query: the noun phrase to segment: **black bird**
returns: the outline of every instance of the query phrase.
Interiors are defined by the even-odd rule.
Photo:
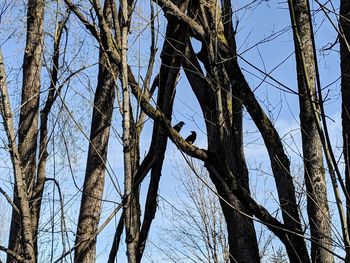
[[[182,121],[181,121],[174,126],[172,127],[179,133],[185,123]]]
[[[197,135],[195,131],[191,131],[191,135],[190,135],[184,140],[187,142],[191,144],[193,144],[196,139]]]

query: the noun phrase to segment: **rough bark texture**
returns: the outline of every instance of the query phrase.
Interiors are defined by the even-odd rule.
[[[281,140],[274,126],[260,106],[243,75],[236,59],[230,59],[232,56],[236,58],[235,43],[231,44],[231,48],[227,48],[225,41],[220,41],[218,48],[222,57],[228,61],[225,65],[226,72],[233,86],[238,98],[240,99],[259,130],[262,136],[270,158],[271,166],[274,175],[284,222],[296,234],[288,233],[290,241],[285,244],[290,261],[296,262],[300,261],[305,262],[309,262],[305,241],[303,239],[302,228],[295,195],[295,190],[292,177],[290,171],[290,162],[284,151]]]
[[[20,116],[18,132],[18,147],[24,178],[24,182],[28,193],[32,192],[35,183],[36,167],[36,157],[38,129],[39,99],[41,81],[41,71],[43,47],[43,41],[44,1],[30,0],[28,1],[27,22],[27,35],[25,51],[23,63],[23,80],[21,104]],[[20,225],[21,217],[13,210],[10,230],[9,245],[9,249],[21,253],[21,229]],[[15,204],[19,205],[19,198],[24,198],[18,196],[17,188],[15,185],[14,198]],[[15,261],[9,256],[6,262],[10,263]],[[32,229],[34,235],[37,229]],[[37,246],[35,241],[35,250],[37,250]]]
[[[202,108],[205,117],[209,141],[208,142],[208,150],[218,156],[219,160],[225,160],[220,164],[221,170],[230,169],[222,173],[218,174],[216,170],[209,164],[207,166],[211,178],[219,194],[225,200],[220,200],[227,226],[230,256],[230,262],[259,262],[259,256],[254,226],[251,220],[240,213],[251,214],[247,209],[235,195],[234,190],[236,187],[234,182],[237,180],[241,182],[247,193],[249,193],[248,180],[248,172],[245,165],[243,152],[241,150],[241,126],[239,122],[241,121],[241,111],[237,111],[232,117],[235,124],[229,129],[225,131],[227,135],[224,141],[219,144],[217,140],[217,130],[214,124],[213,112],[215,108],[213,95],[209,86],[206,80],[202,78],[203,74],[190,45],[186,51],[186,63],[184,63],[185,72],[193,90]]]
[[[345,172],[346,188],[348,195],[350,192],[350,1],[342,0],[340,6],[340,34],[339,38],[340,44],[341,84],[342,104],[342,108],[343,146],[343,150],[345,165]],[[350,202],[347,200],[347,224],[349,227],[350,221]],[[350,255],[347,253],[347,262],[350,262]],[[348,229],[349,234],[350,234],[350,230]]]
[[[114,77],[109,71],[110,69],[106,67],[107,63],[102,50],[100,53],[100,61],[97,88],[95,93],[93,114],[91,123],[90,140],[83,191],[78,223],[77,232],[75,243],[77,247],[75,251],[74,262],[82,262],[91,263],[96,261],[96,237],[92,242],[88,242],[91,236],[96,232],[100,218],[105,175],[110,126],[111,124],[114,100],[115,96],[115,84]]]
[[[128,263],[137,263],[137,248],[139,237],[139,215],[137,207],[138,195],[133,191],[134,171],[133,145],[132,118],[132,109],[130,106],[130,91],[128,81],[127,53],[128,45],[128,33],[129,35],[128,26],[129,21],[128,6],[128,1],[122,0],[120,6],[121,10],[120,14],[121,36],[121,62],[120,66],[121,72],[122,94],[122,103],[123,107],[122,111],[123,123],[123,141],[124,163],[124,213],[125,227]]]
[[[8,260],[16,262],[17,258],[23,258],[25,263],[32,263],[36,261],[33,232],[29,202],[29,198],[24,178],[24,174],[21,165],[20,157],[16,141],[13,118],[7,86],[5,68],[1,49],[0,52],[0,84],[1,106],[1,114],[3,119],[5,131],[7,136],[10,154],[13,168],[15,183],[15,190],[18,194],[16,206],[18,208],[12,211],[20,211],[21,220],[18,223],[21,230],[21,236],[17,238],[18,245],[16,246],[17,250],[6,249],[12,252],[8,254]],[[16,257],[12,257],[11,255],[16,255]]]
[[[208,139],[208,150],[216,154],[220,160],[223,160],[220,166],[222,172],[219,173],[208,164],[207,167],[211,178],[220,196],[224,198],[221,203],[227,226],[229,243],[230,257],[230,262],[260,262],[255,230],[252,220],[243,215],[250,213],[233,192],[235,188],[235,182],[237,179],[249,194],[248,173],[245,161],[242,145],[242,105],[236,96],[236,92],[225,74],[225,69],[221,66],[213,66],[216,65],[222,65],[218,54],[215,54],[215,37],[210,35],[207,44],[202,43],[202,48],[197,57],[203,62],[208,76],[200,81],[198,81],[199,76],[204,76],[191,47],[189,46],[186,52],[185,72],[201,106],[206,124]],[[219,28],[217,35],[221,38],[225,38],[221,21],[221,14],[216,1],[210,1],[208,8],[203,12],[198,11],[204,18],[198,20],[207,21],[204,26],[208,28]],[[232,29],[230,22],[225,29],[228,35],[233,36],[228,32]],[[200,11],[202,7],[193,8]],[[231,11],[229,9],[225,15]],[[195,14],[189,14],[195,17]]]
[[[90,141],[87,161],[81,206],[79,216],[76,240],[75,243],[77,246],[75,253],[75,262],[95,262],[96,258],[96,239],[91,242],[86,247],[86,243],[97,229],[100,217],[102,200],[103,194],[109,136],[115,93],[115,84],[114,77],[109,73],[109,69],[105,67],[105,60],[101,51],[98,81],[95,95],[91,129],[90,134]]]
[[[322,145],[315,118],[314,107],[319,110],[319,108],[315,103],[317,99],[316,95],[315,62],[312,39],[312,31],[308,8],[308,4],[306,0],[294,0],[294,11],[298,35],[294,37],[296,49],[296,54],[299,98],[300,106],[300,117],[302,140],[304,167],[304,175],[307,193],[307,210],[309,219],[311,236],[313,242],[311,244],[311,258],[312,262],[334,262],[333,256],[330,252],[332,248],[330,240],[331,236],[330,217],[329,213],[325,175],[323,164],[322,149]],[[304,75],[304,66],[307,69]]]
[[[224,97],[226,113],[228,121],[232,125],[229,125],[228,134],[224,137],[231,138],[229,142],[224,142],[224,145],[228,145],[226,150],[231,169],[246,192],[250,195],[249,184],[249,174],[244,154],[243,143],[243,106],[239,89],[232,83],[236,80],[231,81],[226,80],[231,87],[230,91]],[[251,262],[259,262],[260,260],[255,229],[252,220],[240,214],[241,215],[236,215],[236,219],[232,218],[235,221],[240,218],[239,222],[231,222],[232,226],[236,226],[235,229],[229,230],[233,227],[228,227],[228,231],[233,231],[232,237],[236,239],[233,249],[230,248],[230,254],[234,253],[234,258],[242,261],[246,256],[246,259]],[[221,3],[222,8],[221,21],[223,28],[223,32],[218,33],[224,34],[228,45],[231,50],[236,50],[235,34],[232,19],[233,16],[232,11],[231,2],[227,0],[223,0]],[[237,196],[236,206],[239,210],[251,215],[251,211],[244,206]],[[249,253],[252,258],[248,260],[247,256]],[[223,211],[227,210],[222,203]],[[215,14],[219,14],[217,10]]]
[[[109,65],[105,52],[101,45],[100,49],[98,81],[95,93],[93,110],[91,123],[90,140],[81,203],[75,243],[76,247],[74,258],[74,262],[82,262],[91,263],[96,261],[96,237],[90,240],[98,228],[100,218],[105,176],[110,126],[111,126],[116,85],[115,81],[117,72],[110,72],[113,70]],[[111,2],[106,0],[104,10],[104,16],[111,25],[112,9]]]

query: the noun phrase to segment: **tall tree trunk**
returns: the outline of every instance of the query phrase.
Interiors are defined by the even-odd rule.
[[[283,218],[286,225],[298,233],[296,235],[288,234],[290,240],[286,246],[290,259],[295,261],[302,260],[304,263],[309,261],[305,243],[302,237],[302,230],[295,195],[295,191],[290,171],[289,161],[284,152],[283,146],[276,130],[261,108],[249,87],[239,67],[236,59],[231,59],[237,57],[235,48],[234,33],[231,28],[224,27],[225,35],[221,32],[221,27],[217,26],[216,48],[213,50],[218,50],[221,59],[225,61],[225,68],[217,72],[222,72],[226,71],[227,75],[222,74],[221,79],[223,80],[222,85],[225,85],[225,77],[229,77],[229,81],[232,86],[232,94],[241,100],[231,109],[232,115],[236,117],[233,123],[232,130],[235,130],[239,134],[240,127],[239,122],[239,102],[241,101],[247,109],[262,135],[270,157],[273,173],[275,177],[278,193],[282,209]],[[202,49],[198,56],[206,67],[206,71],[210,72],[212,65],[221,65],[216,63],[210,62],[210,58],[205,59],[204,57],[211,53],[207,48],[207,44],[203,44]],[[244,167],[244,155],[237,153],[233,155],[236,162],[232,167]],[[215,4],[211,4],[208,14],[208,18],[220,17],[220,13],[215,8]],[[243,186],[248,183],[243,180],[248,180],[248,177],[244,175],[244,169],[239,169],[237,175],[241,181]],[[232,147],[240,148],[240,138],[236,137],[231,143],[224,143]],[[223,3],[224,12],[229,12],[230,7],[225,0]],[[226,103],[223,96],[223,109],[230,109],[230,103]],[[230,122],[228,120],[226,124],[221,122],[217,125],[227,126]],[[208,95],[200,95],[196,97],[208,97]],[[230,178],[226,178],[229,182],[228,187],[230,187]],[[206,21],[202,18],[196,21]],[[204,119],[210,119],[207,115]],[[226,87],[224,90],[231,90]],[[204,34],[199,30],[199,34]],[[193,29],[199,28],[192,26]],[[234,168],[231,172],[235,173]],[[202,108],[205,113],[205,107]],[[228,114],[230,117],[230,110]]]
[[[125,217],[124,215],[126,235],[127,255],[129,263],[137,263],[137,247],[139,236],[139,214],[136,207],[135,207],[138,197],[133,190],[133,183],[134,179],[133,168],[133,149],[132,116],[132,110],[130,106],[130,91],[128,81],[127,53],[128,45],[129,23],[128,2],[127,0],[122,0],[120,5],[121,10],[120,14],[121,36],[121,63],[120,67],[121,71],[122,96],[123,140],[124,164],[124,209]]]
[[[230,86],[231,85],[230,91],[225,96],[226,109],[228,116],[228,120],[231,124],[228,132],[231,138],[230,143],[224,143],[228,146],[226,150],[228,158],[231,164],[232,170],[246,191],[250,194],[249,183],[249,174],[246,163],[243,146],[243,106],[239,90],[231,80]],[[255,257],[249,262],[260,261],[260,259],[255,228],[252,220],[241,215],[236,215],[236,218],[240,218],[239,222],[232,222],[236,229],[232,235],[238,241],[231,249],[230,245],[230,254],[237,255],[242,255],[237,258],[243,258],[250,254],[251,257]],[[227,0],[221,0],[221,7],[222,12],[221,17],[221,22],[223,26],[223,33],[230,49],[234,50],[236,49],[235,34],[232,18],[233,17],[231,1]],[[236,206],[240,209],[237,211],[244,211],[245,213],[250,214],[246,208],[244,208],[242,204],[236,200]],[[227,210],[224,203],[222,206],[224,211]],[[246,230],[245,235],[243,232],[245,228]],[[242,239],[242,236],[246,236],[246,238]],[[231,231],[229,227],[227,231]]]
[[[96,262],[96,237],[92,242],[88,242],[92,235],[96,232],[100,218],[106,168],[108,144],[109,140],[109,134],[112,117],[113,107],[115,95],[115,85],[114,76],[110,73],[110,69],[106,67],[107,63],[103,51],[100,51],[100,61],[97,88],[96,88],[90,134],[90,141],[82,197],[75,243],[77,247],[75,251],[74,262]]]
[[[74,258],[74,262],[92,263],[96,261],[96,237],[91,242],[91,238],[97,230],[100,218],[105,176],[110,127],[112,122],[113,106],[115,98],[115,91],[116,85],[115,81],[117,72],[111,72],[112,68],[108,66],[109,64],[102,47],[100,48],[98,81],[95,93],[93,112],[91,121],[90,140],[85,175],[83,190],[75,243],[76,247]],[[104,11],[106,18],[110,20],[112,15],[111,2],[106,0]]]
[[[209,44],[202,44],[202,48],[197,57],[203,62],[208,76],[198,81],[198,76],[205,76],[195,56],[191,46],[187,47],[184,66],[187,77],[196,95],[202,109],[206,123],[208,143],[208,150],[215,153],[222,161],[222,171],[227,171],[219,175],[209,164],[207,167],[211,178],[219,194],[224,200],[220,200],[228,231],[228,235],[230,258],[230,262],[260,262],[258,247],[253,221],[244,215],[252,215],[247,209],[233,193],[234,183],[237,179],[241,183],[244,189],[249,193],[249,178],[243,151],[242,122],[242,104],[236,95],[237,89],[235,90],[228,79],[223,66],[218,66],[223,64],[215,46],[216,36],[208,39]],[[195,12],[203,9],[202,13],[198,12],[204,17],[200,21],[207,21],[204,26],[210,32],[210,27],[215,28],[217,36],[221,39],[225,39],[225,33],[230,37],[226,38],[231,40],[229,44],[234,46],[234,42],[231,22],[227,23],[223,26],[221,19],[222,16],[229,17],[231,12],[230,5],[223,4],[226,8],[221,17],[220,8],[217,1],[210,1],[211,3],[206,10],[204,6],[196,7],[189,14],[196,18]],[[232,174],[235,178],[231,178]]]
[[[330,252],[332,248],[330,240],[331,236],[330,217],[329,213],[325,175],[323,164],[322,149],[322,144],[316,122],[314,108],[319,109],[315,102],[317,99],[316,93],[315,68],[316,59],[314,55],[312,36],[311,18],[309,14],[308,0],[295,0],[290,8],[294,9],[296,28],[294,35],[296,50],[296,56],[298,83],[300,110],[300,117],[302,140],[304,167],[304,175],[307,193],[307,210],[309,219],[311,236],[312,240],[311,245],[311,256],[312,262],[334,262],[333,256]],[[307,69],[304,75],[304,68]]]
[[[15,183],[15,190],[18,194],[17,203],[14,209],[21,217],[18,223],[21,229],[20,236],[17,241],[18,243],[18,250],[16,251],[8,249],[12,252],[8,254],[8,260],[12,260],[13,262],[17,262],[17,258],[21,258],[25,263],[32,263],[36,261],[36,257],[34,247],[34,241],[29,202],[29,198],[26,185],[24,179],[24,174],[21,166],[21,162],[16,141],[13,118],[7,86],[6,75],[1,48],[0,51],[0,84],[1,106],[1,113],[3,120],[4,126],[8,141],[9,149],[13,168]]]
[[[18,134],[19,154],[27,191],[30,197],[35,182],[36,166],[36,157],[38,128],[39,100],[41,81],[41,71],[43,47],[44,10],[45,4],[43,0],[28,0],[27,23],[27,34],[25,52],[23,62],[23,80],[21,105]],[[21,254],[24,251],[21,251],[21,216],[13,209],[12,214],[9,241],[9,249]],[[18,194],[15,185],[14,196],[14,204],[19,205]],[[7,257],[7,263],[16,262],[11,257]],[[37,255],[37,238],[35,244],[35,252]],[[32,229],[34,235],[37,229]]]
[[[340,25],[339,23],[340,33],[339,37],[340,45],[341,82],[342,104],[342,122],[343,132],[342,130],[343,138],[343,150],[345,165],[345,172],[346,190],[349,195],[350,191],[350,2],[345,0],[341,0],[340,5]],[[347,225],[350,226],[350,203],[347,199]],[[350,256],[347,252],[346,262],[350,262]],[[350,236],[350,229],[347,230]],[[349,251],[350,248],[346,249]]]
[[[244,188],[249,192],[248,177],[248,171],[245,164],[243,151],[241,147],[242,139],[240,131],[242,127],[241,122],[241,111],[238,110],[240,104],[236,104],[237,111],[231,118],[235,119],[231,129],[226,129],[223,141],[218,142],[217,127],[214,110],[215,106],[212,90],[204,78],[198,81],[198,76],[203,76],[198,63],[194,56],[193,50],[190,46],[186,51],[185,72],[193,90],[194,91],[203,111],[207,129],[208,139],[208,150],[218,155],[223,162],[223,170],[230,169],[232,173],[227,172],[219,175],[209,164],[207,166],[210,176],[219,194],[224,200],[220,199],[221,205],[227,226],[230,257],[230,262],[260,262],[257,241],[253,221],[243,214],[251,214],[232,192],[234,188],[233,182],[237,179],[241,182]],[[230,178],[233,173],[236,179]]]
[[[94,104],[91,124],[90,139],[84,182],[83,190],[75,243],[76,247],[74,258],[74,262],[96,262],[96,237],[90,240],[98,228],[100,218],[105,176],[110,126],[111,126],[115,93],[117,73],[111,66],[107,58],[102,44],[100,44],[99,66],[98,81],[95,93]],[[105,1],[103,13],[107,23],[112,24],[112,5],[111,1]]]
[[[206,122],[208,141],[208,151],[216,153],[223,160],[222,169],[225,172],[219,175],[208,166],[210,177],[215,185],[218,192],[224,199],[220,201],[227,225],[230,257],[230,262],[260,262],[257,240],[253,220],[245,215],[252,215],[231,190],[235,188],[234,181],[239,181],[245,190],[249,193],[249,178],[243,151],[242,122],[242,107],[241,102],[235,96],[236,92],[232,90],[233,86],[225,85],[221,79],[220,86],[216,89],[221,89],[221,93],[216,91],[210,86],[207,86],[207,96],[208,100],[205,106],[204,114]],[[205,62],[210,60],[202,60],[208,71],[210,65]],[[221,101],[216,98],[220,97]],[[222,129],[217,128],[222,126]],[[219,69],[218,72],[223,71]]]

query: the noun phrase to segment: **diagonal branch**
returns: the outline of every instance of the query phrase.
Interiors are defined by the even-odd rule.
[[[206,33],[203,27],[199,24],[193,19],[188,16],[182,11],[181,11],[179,7],[175,5],[172,1],[168,0],[152,0],[161,7],[166,15],[171,15],[182,21],[189,26],[192,30],[195,36],[196,36],[201,39],[203,39],[206,37]]]
[[[6,253],[16,260],[16,261],[21,262],[25,262],[25,259],[24,258],[13,251],[9,249],[8,249],[5,247],[0,245],[0,251],[2,251]]]
[[[89,22],[87,18],[83,15],[77,6],[73,4],[74,3],[70,0],[64,0],[64,1],[69,8],[78,18],[96,39],[99,39],[99,33],[94,25]]]
[[[5,197],[8,202],[17,213],[20,213],[20,210],[19,209],[8,194],[0,187],[0,193]]]

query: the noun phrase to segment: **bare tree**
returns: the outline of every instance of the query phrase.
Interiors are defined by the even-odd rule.
[[[96,262],[96,237],[91,242],[89,239],[97,230],[100,217],[104,186],[104,182],[106,166],[110,127],[112,120],[113,107],[115,97],[116,75],[112,75],[108,69],[108,63],[102,45],[100,48],[98,81],[95,93],[93,113],[91,122],[90,139],[89,148],[84,181],[83,191],[77,229],[77,234],[75,242],[76,247],[75,254],[75,262]],[[104,13],[110,24],[112,23],[112,16],[111,1],[106,1],[104,8]]]
[[[23,176],[26,191],[29,195],[28,201],[35,186],[36,180],[35,176],[36,172],[36,157],[38,130],[39,106],[39,97],[41,85],[41,69],[43,50],[43,40],[44,8],[45,6],[43,1],[28,1],[27,26],[27,31],[26,50],[23,61],[23,80],[21,108],[18,135],[18,147],[19,155]],[[11,225],[9,248],[20,253],[20,237],[22,216],[13,210]],[[34,237],[37,226],[39,215],[33,211],[34,220],[30,223],[34,225],[30,231],[34,231],[32,234]],[[14,202],[18,205],[20,199],[25,198],[18,195],[15,190]],[[6,262],[12,262],[11,258]]]
[[[23,83],[21,101],[21,107],[18,131],[18,145],[16,142],[16,131],[14,128],[14,117],[12,113],[6,82],[6,74],[2,54],[1,57],[1,74],[2,116],[4,120],[4,124],[9,143],[9,151],[14,169],[15,179],[14,194],[11,226],[9,232],[9,251],[12,251],[7,258],[7,262],[16,262],[21,258],[29,262],[36,262],[38,254],[38,229],[44,184],[46,179],[46,170],[48,135],[47,124],[48,126],[48,115],[61,87],[56,87],[58,79],[57,71],[59,67],[60,45],[61,35],[67,21],[67,17],[57,24],[54,39],[54,51],[52,57],[53,66],[50,72],[51,76],[50,89],[44,108],[41,112],[41,119],[39,128],[39,107],[41,84],[41,74],[43,51],[43,45],[44,9],[45,5],[43,1],[28,1],[27,26],[27,32],[26,47],[23,62]],[[37,162],[37,152],[40,154]],[[36,144],[39,138],[40,144]],[[38,135],[40,131],[40,139]]]
[[[331,236],[331,227],[328,203],[325,175],[323,163],[321,135],[319,133],[320,117],[319,110],[320,108],[317,102],[316,85],[317,71],[317,62],[314,49],[313,34],[309,5],[308,1],[300,0],[302,1],[289,1],[289,6],[294,36],[295,52],[297,64],[298,80],[298,87],[300,106],[300,122],[302,138],[304,166],[305,171],[304,174],[307,193],[307,208],[309,219],[311,235],[313,239],[311,243],[311,262],[333,262],[333,255],[329,252],[333,249],[329,239]]]
[[[179,191],[174,197],[175,201],[169,202],[166,197],[159,196],[159,201],[162,205],[169,220],[170,227],[160,227],[162,237],[159,238],[159,242],[153,241],[161,253],[167,258],[181,262],[193,259],[197,262],[207,262],[222,263],[230,261],[225,221],[224,217],[220,208],[219,198],[215,194],[214,186],[211,182],[206,170],[195,165],[189,167],[180,162],[176,165],[177,173],[176,177],[181,182]]]
[[[199,159],[208,173],[211,182],[197,179],[184,182],[189,198],[195,205],[196,211],[176,211],[175,216],[196,225],[201,246],[186,230],[182,241],[196,249],[192,254],[200,262],[262,262],[256,226],[261,223],[284,247],[269,256],[273,262],[283,261],[286,256],[290,262],[334,262],[334,257],[349,261],[349,180],[348,142],[350,122],[349,113],[349,4],[341,0],[338,32],[340,44],[342,91],[342,119],[345,174],[341,171],[329,138],[317,60],[311,9],[308,0],[287,0],[294,43],[298,91],[284,85],[264,70],[246,60],[237,47],[236,37],[238,25],[234,24],[236,8],[229,0],[184,1],[166,0],[150,1],[145,12],[149,17],[140,14],[143,2],[130,0],[80,1],[65,0],[51,8],[51,2],[28,0],[26,39],[22,65],[23,73],[18,125],[16,130],[16,116],[9,93],[7,75],[4,58],[0,52],[0,77],[1,113],[6,140],[5,146],[11,158],[14,185],[13,198],[6,193],[1,195],[12,207],[12,217],[8,247],[0,245],[0,250],[8,254],[7,262],[39,262],[38,245],[40,233],[46,231],[45,216],[43,212],[45,182],[53,182],[58,192],[60,206],[59,211],[62,253],[56,261],[62,261],[74,252],[74,262],[95,262],[98,256],[96,246],[101,231],[120,213],[108,259],[110,263],[115,261],[125,232],[126,257],[129,263],[137,263],[143,261],[149,235],[157,213],[159,193],[169,139],[183,156]],[[302,214],[291,166],[291,160],[278,127],[260,101],[256,87],[243,71],[242,62],[263,74],[262,82],[277,86],[298,96],[300,107],[291,109],[292,114],[299,113],[303,152],[302,157],[307,200],[307,214]],[[88,143],[87,155],[82,188],[78,186],[69,153],[67,165],[77,192],[82,193],[77,220],[73,216],[70,235],[65,224],[65,204],[59,181],[48,176],[50,160],[55,159],[49,152],[50,134],[70,124]],[[259,203],[251,194],[252,173],[249,169],[244,142],[244,115],[251,119],[261,137],[266,151],[276,193],[277,213]],[[189,87],[186,91],[194,94],[206,131],[206,149],[198,148],[196,142],[184,140],[172,122],[179,80],[182,75],[187,79]],[[69,48],[69,36],[73,35],[73,21],[78,21],[88,46],[82,41],[80,53],[87,49],[98,50],[98,73],[95,81],[92,73],[80,74],[84,66],[78,71],[71,70],[68,57],[74,56]],[[61,91],[76,76],[78,82],[90,87],[92,117],[83,125],[91,126],[89,137],[66,103],[79,104]],[[111,151],[123,157],[122,171],[124,186],[121,191],[117,186],[109,200],[105,200],[106,174],[110,175],[107,156]],[[145,69],[133,62],[133,40],[148,34],[139,52],[145,51],[145,42],[151,48]],[[329,213],[329,203],[326,180],[327,174],[331,179],[340,226],[332,222]],[[149,118],[153,127],[148,150],[142,160],[140,152],[143,127]],[[121,132],[120,140],[122,151],[108,150],[114,121]],[[117,207],[102,222],[104,201],[109,201]],[[56,18],[46,35],[44,18],[51,11]],[[59,115],[63,110],[72,123],[52,112],[57,99],[60,105]],[[136,35],[135,15],[148,25]],[[52,244],[55,237],[55,215],[50,215]],[[328,20],[330,1],[325,6],[316,1]],[[241,9],[247,10],[253,6],[258,7],[261,1],[252,1]],[[161,48],[159,69],[155,67],[157,48]],[[41,73],[43,64],[50,60],[47,75]],[[66,245],[74,234],[75,244],[67,249]],[[158,20],[163,13],[165,26],[163,31]],[[69,151],[69,143],[62,135],[65,151]],[[156,34],[163,36],[162,47],[156,40]],[[0,10],[0,15],[6,12],[7,0]],[[55,121],[51,128],[49,121],[51,115]],[[179,237],[179,233],[171,231],[170,236]],[[169,247],[176,249],[175,243],[168,243]],[[50,259],[54,261],[53,244]],[[175,253],[172,260],[180,260]],[[348,206],[342,207],[344,199]],[[192,220],[198,215],[200,221]],[[146,195],[141,195],[140,186]],[[147,175],[150,183],[145,184]]]

